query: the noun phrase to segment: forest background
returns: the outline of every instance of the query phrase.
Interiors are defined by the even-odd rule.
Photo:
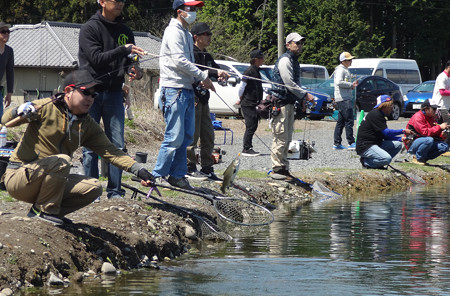
[[[300,58],[301,63],[307,63],[325,65],[331,74],[338,63],[337,57],[343,51],[348,51],[359,58],[376,57],[391,57],[415,59],[418,63],[424,80],[434,79],[443,69],[445,63],[450,57],[450,24],[446,16],[450,15],[450,6],[446,0],[284,0],[284,12],[285,34],[295,31],[308,38]],[[273,64],[277,57],[277,0],[205,0],[205,6],[198,15],[198,20],[208,23],[213,30],[213,41],[208,51],[216,55],[217,59],[223,59],[221,55],[228,55],[242,62],[248,62],[249,52],[256,48],[262,49],[267,55],[266,64]],[[0,19],[10,24],[36,24],[42,21],[55,21],[77,23],[85,23],[99,7],[95,0],[0,0]],[[127,0],[124,10],[125,22],[135,31],[149,32],[158,37],[162,38],[164,30],[173,14],[171,0]]]

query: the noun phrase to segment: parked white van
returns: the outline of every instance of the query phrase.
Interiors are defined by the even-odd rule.
[[[394,82],[400,86],[403,94],[406,94],[410,90],[422,82],[420,72],[416,61],[408,59],[382,58],[366,58],[362,59],[353,59],[352,64],[349,68],[349,71],[353,74],[358,76],[365,75],[374,75],[386,78]]]

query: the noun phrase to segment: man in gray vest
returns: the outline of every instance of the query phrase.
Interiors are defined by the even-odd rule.
[[[295,32],[289,34],[286,38],[286,45],[287,51],[277,59],[273,72],[274,78],[274,83],[270,94],[276,98],[275,109],[272,125],[273,141],[271,150],[272,170],[271,178],[278,180],[294,181],[294,177],[292,177],[289,171],[289,162],[287,158],[288,151],[294,128],[295,114],[294,105],[297,100],[301,101],[306,100],[312,102],[315,98],[300,87],[300,66],[298,58],[302,50],[305,38]]]

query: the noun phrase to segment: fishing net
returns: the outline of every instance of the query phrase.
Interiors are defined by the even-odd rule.
[[[315,197],[313,201],[316,202],[323,202],[325,201],[337,199],[342,197],[342,195],[329,189],[325,185],[318,181],[315,181],[312,185],[312,193],[314,197]]]
[[[267,225],[273,222],[274,218],[271,212],[267,209],[257,204],[242,199],[234,198],[226,198],[222,199],[214,199],[213,202],[216,211],[220,217],[232,223],[245,226],[262,226]]]
[[[206,240],[221,240],[230,241],[233,237],[227,233],[223,231],[223,229],[213,222],[207,218],[206,217],[194,216],[195,219],[196,217],[197,229],[199,230],[198,235],[201,239]]]

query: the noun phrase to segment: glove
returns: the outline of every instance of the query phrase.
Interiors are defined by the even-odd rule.
[[[33,103],[30,102],[26,102],[18,107],[17,111],[17,115],[22,116],[26,116],[32,113],[36,112],[36,109]]]
[[[145,181],[150,181],[152,186],[153,185],[154,185],[156,180],[154,176],[144,168],[141,168],[138,172],[136,176]]]

